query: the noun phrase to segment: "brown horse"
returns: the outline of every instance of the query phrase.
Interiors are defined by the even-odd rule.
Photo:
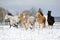
[[[40,29],[40,24],[43,24],[43,28],[45,28],[45,25],[46,19],[43,14],[40,8],[39,9],[37,13],[36,12],[36,16],[38,23]]]

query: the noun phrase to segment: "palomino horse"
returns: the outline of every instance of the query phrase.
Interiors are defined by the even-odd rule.
[[[36,16],[38,23],[40,29],[40,24],[43,24],[43,28],[45,28],[45,23],[46,19],[43,14],[41,10],[40,8],[36,14]]]
[[[24,13],[20,13],[19,16],[21,22],[23,27],[26,29],[27,29],[28,22],[26,18]]]
[[[5,19],[4,17],[5,20],[9,19],[10,23],[9,21],[10,27],[11,29],[11,26],[17,27],[19,22],[20,22],[19,16],[18,15],[16,16],[11,16],[10,14],[6,14]]]

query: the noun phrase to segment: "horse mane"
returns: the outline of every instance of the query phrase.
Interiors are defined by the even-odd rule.
[[[40,7],[38,11],[43,17],[43,14]]]
[[[13,16],[11,13],[8,13],[8,15]]]

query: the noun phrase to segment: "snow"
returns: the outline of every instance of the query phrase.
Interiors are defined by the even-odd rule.
[[[38,32],[38,29],[34,28],[36,29],[30,30],[31,29],[26,30],[22,27],[17,28],[13,27],[9,28],[9,25],[0,25],[0,40],[60,40],[60,22],[56,22],[53,27],[52,29],[47,28],[50,27],[46,25],[47,27],[45,29],[41,30],[41,28]]]

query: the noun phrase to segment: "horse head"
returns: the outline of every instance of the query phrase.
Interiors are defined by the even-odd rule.
[[[51,16],[51,11],[48,11],[47,15],[50,16]]]
[[[25,18],[25,14],[24,13],[20,13],[20,18],[23,19]]]
[[[7,21],[5,20],[10,20],[10,19],[12,16],[8,14],[6,14],[4,20]]]
[[[9,18],[7,14],[6,14],[4,18],[5,23],[6,22],[9,21]]]
[[[4,19],[7,20],[9,18],[7,14],[6,14]]]
[[[43,15],[41,8],[39,8],[38,12],[39,12],[42,17]]]

